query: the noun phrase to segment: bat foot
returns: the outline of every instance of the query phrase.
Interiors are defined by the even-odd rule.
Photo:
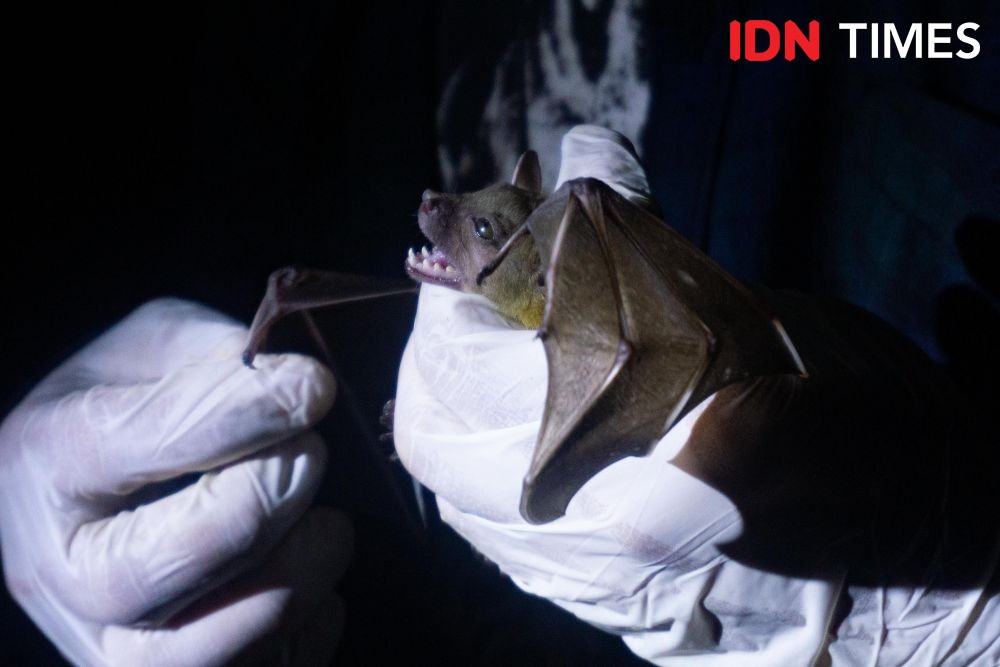
[[[241,359],[244,366],[251,370],[257,370],[253,363],[256,355],[252,350],[245,350],[241,356]]]
[[[395,403],[395,399],[390,399],[383,405],[379,420],[379,422],[383,428],[388,429],[390,436],[393,429],[394,419]]]

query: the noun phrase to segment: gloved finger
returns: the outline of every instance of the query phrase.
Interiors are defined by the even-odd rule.
[[[310,432],[251,458],[202,476],[197,482],[173,494],[126,512],[80,526],[69,540],[65,554],[66,562],[39,568],[39,575],[77,616],[103,624],[132,623],[165,604],[174,601],[212,579],[224,578],[260,558],[306,510],[321,479],[326,450],[320,437]]]
[[[269,655],[283,634],[303,627],[306,619],[332,597],[332,588],[347,566],[353,541],[350,523],[342,513],[326,508],[315,508],[303,517],[263,565],[209,595],[169,622],[166,627],[141,630],[117,626],[107,628],[102,639],[110,663],[156,667],[234,664],[260,664],[261,655]],[[339,628],[333,627],[330,631],[334,636]]]
[[[333,403],[335,382],[331,373],[318,361],[299,355],[263,355],[256,370],[247,369],[237,359],[178,368],[153,384],[117,386],[98,385],[36,408],[21,433],[27,442],[44,443],[40,450],[58,488],[72,497],[88,498],[127,494],[143,485],[187,473],[214,468],[261,449],[317,422]]]
[[[403,361],[396,395],[402,395],[405,404],[423,403],[428,400],[448,406],[473,431],[511,426],[541,419],[547,388],[547,363],[543,345],[534,331],[512,328],[478,298],[439,286],[425,285],[421,287],[413,333]],[[397,419],[401,406],[397,402]]]
[[[67,361],[50,379],[75,381],[90,378],[95,382],[119,384],[156,380],[177,367],[207,360],[239,357],[248,330],[243,324],[201,304],[174,298],[162,298],[145,303]]]
[[[583,177],[591,177],[603,181],[620,194],[640,206],[656,212],[659,208],[652,197],[645,172],[639,161],[635,148],[627,138],[615,131],[595,125],[578,125],[565,134],[561,143],[561,158],[560,169],[555,188],[557,189],[567,181]]]

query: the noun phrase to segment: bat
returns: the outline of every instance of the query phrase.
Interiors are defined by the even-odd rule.
[[[414,280],[484,295],[515,327],[536,328],[545,348],[549,374],[542,424],[521,493],[520,513],[530,523],[545,523],[562,516],[575,493],[598,472],[624,457],[645,455],[691,409],[723,387],[765,375],[790,374],[806,377],[804,366],[783,327],[755,295],[655,215],[654,205],[640,207],[601,181],[587,177],[566,182],[547,198],[543,195],[537,154],[530,150],[520,157],[511,183],[499,183],[469,194],[423,192],[417,221],[433,247],[409,251],[404,270]],[[286,270],[275,274],[252,326],[245,361],[249,363],[265,341],[268,328],[284,314],[320,306],[401,293],[399,284],[331,273]]]

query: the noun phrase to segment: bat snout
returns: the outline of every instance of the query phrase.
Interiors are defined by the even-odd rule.
[[[437,215],[435,209],[425,211],[424,204],[421,204],[417,218],[418,226],[425,237],[433,243],[437,243],[441,236],[444,225],[440,215]]]
[[[420,213],[427,214],[433,213],[441,208],[442,198],[440,194],[430,189],[423,190],[421,197],[421,203],[418,210]]]
[[[450,215],[453,208],[452,204],[445,195],[428,189],[423,192],[417,214],[418,225],[425,236],[435,244],[444,236]]]

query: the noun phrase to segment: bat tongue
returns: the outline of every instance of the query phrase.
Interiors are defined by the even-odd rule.
[[[430,255],[426,258],[431,262],[440,265],[446,268],[451,266],[448,256],[436,247],[432,248]]]

